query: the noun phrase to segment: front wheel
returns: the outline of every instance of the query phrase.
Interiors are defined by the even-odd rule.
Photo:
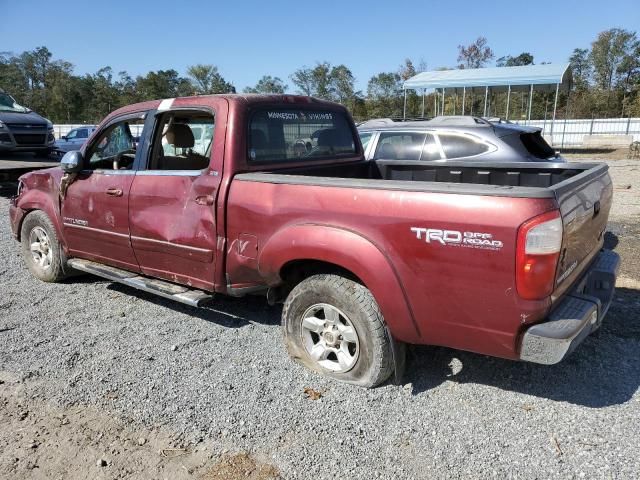
[[[32,274],[37,278],[46,282],[57,282],[65,278],[65,274],[63,269],[61,248],[56,233],[55,229],[48,216],[42,211],[33,211],[27,215],[23,221],[21,231],[21,236],[22,252],[27,266]]]
[[[359,283],[337,275],[319,274],[305,279],[292,290],[283,307],[282,322],[287,349],[292,357],[306,366],[328,377],[345,382],[367,387],[373,387],[385,381],[392,373],[394,361],[389,334],[376,301],[368,289]]]

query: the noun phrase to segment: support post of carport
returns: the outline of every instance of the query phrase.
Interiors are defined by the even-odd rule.
[[[407,91],[408,90],[404,89],[404,98],[403,115],[403,119],[406,119],[406,115],[407,97]]]
[[[454,117],[456,115],[456,111],[458,98],[458,92],[456,87],[454,90],[455,93],[454,98],[454,104],[453,113]]]
[[[438,115],[437,102],[438,95],[437,90],[437,89],[438,88],[434,89],[434,117],[436,117]]]
[[[567,93],[567,100],[565,110],[565,114],[564,118],[562,135],[561,144],[561,149],[565,148],[564,147],[564,143],[566,127],[566,123],[568,119],[569,115],[570,90],[570,87]],[[628,134],[628,129],[627,132]]]
[[[511,85],[508,86],[508,91],[506,109],[506,113],[505,120],[508,120],[509,118],[510,97],[511,91]]]
[[[488,85],[487,87],[486,85],[485,90],[484,107],[483,116],[486,117],[487,113],[487,108],[488,90]]]
[[[443,88],[442,91],[442,101],[441,114],[444,115],[445,113],[445,88]]]
[[[462,106],[462,113],[460,114],[464,115],[465,109],[466,91],[466,87],[467,86],[463,87],[463,91]]]
[[[553,136],[554,128],[556,117],[557,106],[559,89],[559,83],[557,83],[556,86],[553,115],[551,129],[551,142],[553,146]]]
[[[426,89],[423,89],[422,100],[422,118],[426,117],[425,116],[425,101]]]
[[[528,110],[527,119],[527,123],[529,123],[531,118],[532,103],[533,95],[533,84],[531,84],[530,87],[529,103]]]

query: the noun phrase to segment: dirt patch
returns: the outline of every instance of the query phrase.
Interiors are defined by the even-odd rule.
[[[270,465],[260,464],[253,458],[246,453],[240,453],[233,455],[227,455],[205,474],[202,480],[234,480],[238,479],[265,480],[281,478],[277,469]]]
[[[260,480],[280,478],[276,467],[258,462],[246,452],[216,455],[210,445],[204,442],[186,444],[178,437],[164,430],[132,427],[132,423],[95,408],[86,406],[75,406],[68,408],[55,407],[29,395],[30,382],[22,380],[7,372],[0,372],[0,441],[0,478],[23,479],[63,479],[67,480],[102,479],[168,479],[175,480],[199,478],[208,480],[245,478]]]
[[[570,160],[583,160],[596,159],[604,161],[609,160],[625,160],[629,159],[629,148],[622,148],[604,147],[602,148],[566,148],[561,151],[561,155]],[[636,158],[634,160],[640,163],[640,159]]]

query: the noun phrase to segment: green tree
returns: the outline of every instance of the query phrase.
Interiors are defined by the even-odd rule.
[[[145,100],[169,98],[179,96],[178,86],[184,86],[184,83],[176,70],[172,69],[168,70],[150,71],[145,77],[139,76],[136,79],[136,89],[138,92],[141,100]]]
[[[26,105],[30,87],[29,82],[24,71],[22,62],[20,58],[14,56],[8,52],[2,52],[0,55],[0,87],[12,94],[20,104]]]
[[[534,58],[529,52],[524,52],[515,57],[509,55],[501,57],[496,61],[496,67],[508,67],[517,66],[532,65],[534,62]]]
[[[592,66],[590,61],[589,50],[585,49],[575,48],[572,54],[569,58],[573,79],[577,89],[583,90],[588,88],[592,70]]]
[[[333,100],[351,108],[353,105],[353,101],[356,95],[354,88],[355,83],[355,79],[351,71],[344,64],[332,67],[330,74],[330,89]]]
[[[327,62],[318,63],[313,68],[305,66],[295,71],[290,78],[301,94],[329,100],[333,99],[332,91],[331,70],[331,65]]]
[[[628,31],[624,29],[614,28],[599,33],[597,38],[592,44],[590,56],[590,60],[593,66],[594,74],[594,79],[598,87],[602,89],[611,91],[618,83],[620,77],[625,75],[621,71],[621,66],[623,66],[629,57],[637,56],[639,46],[639,42],[635,32]]]
[[[188,67],[187,74],[197,94],[212,94],[235,93],[235,87],[230,83],[225,80],[219,72],[216,66],[208,64],[199,64]]]
[[[384,72],[376,75],[371,78],[368,83],[367,88],[368,114],[373,117],[398,117],[402,115],[402,89],[401,78],[398,73],[390,72]]]
[[[351,71],[344,65],[331,66],[330,62],[322,62],[311,68],[306,66],[295,71],[290,78],[301,94],[338,102],[353,108],[353,103],[357,93],[354,89],[355,79]]]
[[[261,78],[254,87],[247,87],[244,89],[244,93],[269,94],[284,94],[288,86],[278,77],[274,77],[266,75]]]

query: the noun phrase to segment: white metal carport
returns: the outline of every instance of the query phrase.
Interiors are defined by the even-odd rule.
[[[536,90],[551,91],[555,90],[555,97],[553,113],[553,121],[555,121],[559,90],[570,91],[572,80],[571,70],[569,64],[543,64],[524,66],[445,70],[422,72],[406,80],[403,85],[404,93],[404,102],[403,115],[406,119],[407,90],[414,90],[422,93],[422,117],[425,113],[425,95],[427,90],[433,90],[436,94],[434,98],[434,115],[444,115],[445,94],[462,95],[462,115],[465,115],[465,102],[468,92],[472,94],[479,91],[484,92],[484,112],[483,116],[487,116],[487,100],[490,93],[495,92],[507,92],[506,101],[506,118],[508,119],[512,91],[529,91],[527,120],[530,120],[534,86]]]

